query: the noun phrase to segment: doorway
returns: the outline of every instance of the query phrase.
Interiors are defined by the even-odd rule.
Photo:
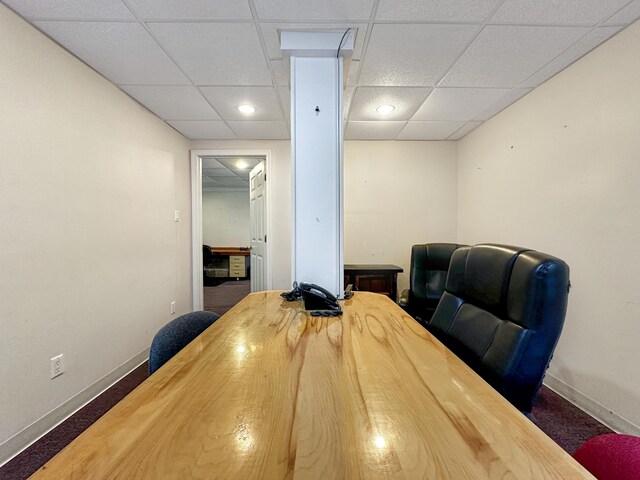
[[[194,150],[191,154],[192,178],[192,297],[194,310],[208,309],[223,313],[250,291],[271,289],[271,270],[268,237],[270,226],[268,178],[270,152],[266,150]]]

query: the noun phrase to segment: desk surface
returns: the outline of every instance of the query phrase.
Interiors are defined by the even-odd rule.
[[[385,271],[399,273],[403,273],[403,268],[396,265],[388,264],[344,264],[344,270],[347,271],[358,272],[381,271]]]
[[[250,256],[250,249],[247,247],[212,247],[211,250],[214,254],[215,253],[227,256]]]
[[[549,478],[566,479],[591,478],[576,462],[389,299],[380,295],[358,291],[344,306],[343,318],[311,317],[305,313],[301,302],[284,303],[277,292],[260,292],[249,295],[42,468],[32,478],[186,479],[224,478],[231,479],[377,479],[404,478],[471,479],[500,478],[537,479]]]

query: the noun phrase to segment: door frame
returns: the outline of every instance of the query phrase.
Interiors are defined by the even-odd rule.
[[[265,158],[265,171],[266,175],[265,188],[267,199],[265,206],[267,243],[266,244],[266,260],[265,264],[267,289],[272,289],[272,262],[271,258],[272,230],[272,197],[270,189],[271,183],[271,150],[267,149],[199,149],[190,151],[191,159],[191,183],[192,263],[192,280],[191,284],[192,296],[192,307],[194,311],[203,310],[202,239],[202,157],[219,156],[261,156]]]

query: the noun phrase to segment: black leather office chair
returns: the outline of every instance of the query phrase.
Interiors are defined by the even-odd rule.
[[[203,245],[203,267],[206,267],[212,263],[213,261],[214,256],[210,246],[208,245]]]
[[[199,335],[216,321],[220,317],[216,313],[204,311],[197,311],[180,316],[168,323],[157,332],[153,339],[150,349],[148,367],[149,365],[149,376],[157,370]]]
[[[478,245],[457,249],[452,256],[444,293],[428,326],[428,330],[471,367],[508,400],[523,412],[529,413],[561,332],[567,307],[569,283],[569,267],[562,260],[546,254],[518,247],[498,245]]]
[[[461,245],[449,243],[430,243],[426,244],[413,245],[411,252],[410,277],[410,288],[402,291],[398,304],[408,313],[425,326],[430,320],[444,291],[447,274],[452,253]]]

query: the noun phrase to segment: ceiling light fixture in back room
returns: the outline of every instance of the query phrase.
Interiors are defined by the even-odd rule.
[[[246,115],[251,115],[256,112],[256,108],[254,106],[247,104],[243,104],[238,107],[238,110],[242,113]]]
[[[377,107],[376,111],[382,115],[386,115],[390,113],[394,110],[395,110],[395,106],[386,104],[388,105],[382,105],[378,107]]]

